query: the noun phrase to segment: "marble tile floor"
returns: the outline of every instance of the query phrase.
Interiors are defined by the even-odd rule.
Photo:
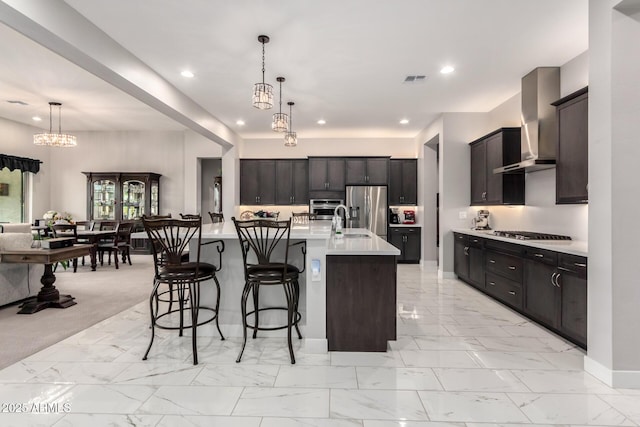
[[[276,338],[250,339],[241,364],[234,363],[240,343],[236,337],[221,342],[212,328],[199,331],[199,366],[191,364],[191,340],[162,330],[147,362],[141,360],[149,337],[146,304],[140,304],[0,371],[0,426],[103,426],[348,427],[476,427],[529,425],[640,426],[640,390],[612,389],[583,371],[584,352],[457,280],[438,280],[435,270],[414,265],[398,266],[398,340],[390,343],[387,353],[351,353],[305,354],[298,342],[296,351],[297,365],[290,365],[284,339]]]

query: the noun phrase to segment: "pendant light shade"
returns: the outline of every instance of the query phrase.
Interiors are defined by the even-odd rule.
[[[264,75],[265,71],[265,43],[269,42],[269,37],[265,35],[258,36],[258,40],[262,45],[262,83],[255,83],[253,88],[252,105],[256,108],[265,110],[273,107],[273,89],[272,85],[265,83]]]
[[[285,143],[284,145],[288,147],[293,147],[297,146],[297,134],[291,129],[293,129],[292,122],[293,122],[292,117],[292,106],[295,105],[294,102],[290,101],[286,104],[288,104],[290,108],[290,112],[289,116],[290,118],[289,127],[290,131],[286,132],[284,138]]]
[[[49,133],[45,133],[35,134],[33,140],[35,145],[59,147],[73,147],[77,146],[77,140],[75,136],[68,134],[63,134],[61,131],[61,103],[55,102],[49,102],[50,112],[50,124]],[[53,133],[52,128],[52,106],[58,106],[59,114],[58,123],[59,121],[58,133]]]
[[[283,77],[278,77],[277,80],[280,85],[279,112],[274,114],[273,113],[272,130],[278,132],[287,132],[289,129],[289,118],[286,114],[281,112],[282,100],[282,83],[286,79]]]

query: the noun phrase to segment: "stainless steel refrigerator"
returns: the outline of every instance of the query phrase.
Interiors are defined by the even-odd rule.
[[[351,218],[346,221],[347,228],[365,228],[377,235],[385,240],[387,239],[387,219],[388,211],[387,186],[346,186],[346,196],[345,205],[347,206]]]

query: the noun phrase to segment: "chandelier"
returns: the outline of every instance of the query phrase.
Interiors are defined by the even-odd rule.
[[[289,129],[289,118],[286,114],[281,112],[282,102],[282,84],[285,80],[285,77],[277,77],[277,81],[279,82],[280,86],[279,113],[274,113],[273,116],[272,126],[272,130],[278,132],[287,132]]]
[[[264,77],[265,69],[265,49],[264,45],[270,41],[269,37],[265,35],[258,36],[258,40],[262,45],[262,83],[254,83],[252,102],[254,107],[263,110],[272,108],[273,104],[273,89],[272,85],[265,83]]]
[[[285,143],[284,145],[288,147],[293,147],[297,146],[297,134],[292,129],[292,106],[295,105],[294,102],[290,101],[286,104],[288,104],[290,108],[290,112],[289,117],[290,117],[290,121],[289,125],[290,131],[286,132],[284,138]]]
[[[50,126],[49,133],[45,133],[35,134],[33,141],[35,145],[59,147],[75,147],[77,144],[76,137],[69,134],[63,134],[61,131],[61,103],[55,102],[49,102],[50,112]],[[58,121],[59,122],[58,133],[53,133],[52,128],[52,106],[57,106],[59,110]]]

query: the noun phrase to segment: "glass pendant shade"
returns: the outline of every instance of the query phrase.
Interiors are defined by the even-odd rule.
[[[48,133],[35,134],[33,138],[34,145],[58,147],[73,147],[77,146],[77,138],[73,135],[61,133],[61,103],[53,102],[49,102],[50,110],[50,128]],[[58,133],[53,133],[52,128],[52,106],[58,106],[59,110],[59,126]]]
[[[254,85],[252,101],[254,107],[262,110],[271,109],[273,106],[273,89],[272,85],[264,83],[255,83]]]
[[[290,101],[286,104],[288,104],[290,108],[289,118],[290,116],[290,131],[286,132],[284,138],[285,143],[284,145],[288,147],[292,147],[297,146],[297,133],[293,131],[292,130],[293,122],[292,107],[294,104],[294,102]]]
[[[279,112],[273,114],[272,130],[276,132],[287,132],[289,129],[289,118],[286,113],[282,113],[282,83],[286,79],[283,77],[277,77],[277,81],[279,82],[280,86],[279,108]]]
[[[287,132],[289,128],[289,119],[287,114],[283,113],[274,113],[273,116],[272,126],[272,130],[276,132]]]
[[[264,73],[265,75],[265,43],[269,42],[269,37],[265,35],[258,36],[258,40],[262,45],[262,83],[255,83],[253,88],[252,105],[256,108],[264,110],[269,109],[273,107],[273,89],[272,85],[265,83]]]
[[[284,145],[288,147],[292,147],[297,146],[297,133],[295,132],[287,132],[284,137],[285,144]]]

